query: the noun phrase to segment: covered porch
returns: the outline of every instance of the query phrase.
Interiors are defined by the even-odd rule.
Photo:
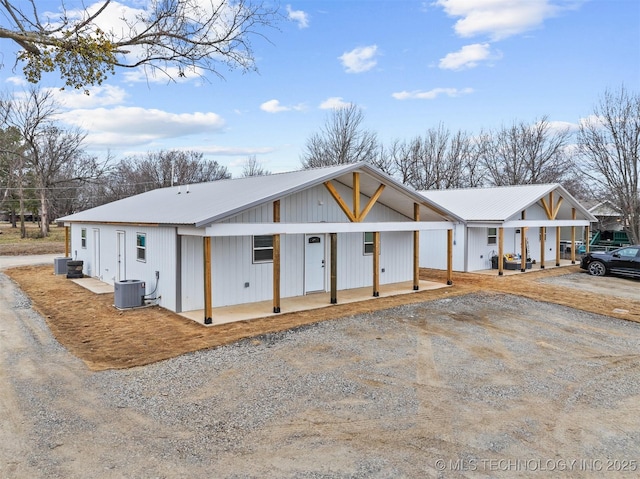
[[[542,270],[566,267],[575,265],[577,263],[569,259],[560,259],[557,264],[555,260],[551,261],[547,261],[543,264],[539,262],[533,264],[531,268],[523,270],[519,268],[513,270],[503,269],[501,276],[507,276],[518,275],[524,273],[530,273]],[[474,274],[480,274],[494,276],[497,274],[498,269],[486,269],[484,270],[473,271]]]
[[[276,316],[286,313],[305,311],[334,306],[331,302],[331,292],[322,292],[280,299],[280,313],[270,312],[272,301],[265,301],[228,306],[212,308],[212,321],[210,325],[217,325],[240,321]],[[371,287],[364,287],[338,291],[337,304],[345,304],[368,300],[373,302],[377,298],[416,293],[420,291],[431,290],[450,287],[443,283],[419,280],[419,291],[413,289],[413,281],[379,285],[379,296],[372,298]],[[179,313],[184,317],[201,323],[205,310],[201,309]]]

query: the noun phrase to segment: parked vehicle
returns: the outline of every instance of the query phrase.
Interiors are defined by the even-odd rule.
[[[640,245],[627,246],[606,252],[591,252],[582,257],[580,267],[595,276],[603,276],[610,273],[623,275],[640,278]]]

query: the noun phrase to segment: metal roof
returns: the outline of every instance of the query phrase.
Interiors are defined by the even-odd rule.
[[[476,188],[449,190],[431,190],[419,192],[424,196],[464,219],[465,222],[503,222],[513,217],[540,200],[547,197],[550,192],[554,192],[563,199],[557,218],[571,219],[571,208],[576,208],[576,212],[583,218],[592,221],[598,221],[588,211],[559,184],[540,184],[484,188]]]
[[[235,215],[245,210],[295,193],[331,180],[351,186],[354,171],[366,174],[361,177],[360,184],[361,193],[371,197],[381,182],[387,186],[377,201],[413,219],[413,202],[421,205],[421,221],[461,220],[413,190],[401,184],[379,170],[365,163],[357,163],[337,166],[261,176],[216,181],[197,184],[161,188],[60,218],[59,221],[70,222],[125,223],[205,226]]]

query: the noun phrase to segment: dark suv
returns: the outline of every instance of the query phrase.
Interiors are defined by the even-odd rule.
[[[586,270],[592,275],[599,276],[603,276],[608,273],[624,275],[640,278],[640,245],[627,246],[607,252],[595,252],[589,253],[582,257],[580,267]]]

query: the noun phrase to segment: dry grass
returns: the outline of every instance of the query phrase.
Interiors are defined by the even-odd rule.
[[[189,352],[231,343],[243,339],[337,318],[389,308],[404,304],[422,302],[479,291],[514,294],[571,307],[582,310],[640,322],[640,301],[629,300],[625,302],[626,315],[612,312],[619,304],[619,299],[564,289],[536,282],[537,278],[578,272],[577,266],[503,277],[456,273],[453,287],[335,306],[304,312],[283,314],[279,316],[208,327],[203,326],[159,307],[122,311],[113,308],[113,294],[96,295],[61,276],[53,276],[51,266],[28,266],[5,271],[32,300],[34,308],[44,317],[57,340],[94,370],[115,369],[142,365],[177,356]],[[423,279],[445,282],[444,272],[424,269],[421,273]]]
[[[50,254],[64,253],[65,231],[63,227],[51,226],[50,235],[45,238],[41,237],[38,225],[34,223],[26,223],[26,229],[27,233],[26,238],[20,238],[20,227],[12,228],[10,223],[0,223],[0,255],[8,255],[12,256],[21,255]]]

